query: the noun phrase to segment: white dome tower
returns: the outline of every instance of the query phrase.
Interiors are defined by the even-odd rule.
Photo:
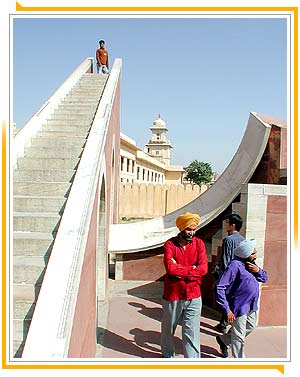
[[[152,133],[152,137],[145,146],[144,152],[161,162],[167,165],[170,165],[171,154],[170,151],[172,147],[170,143],[167,139],[167,133],[168,129],[166,127],[166,122],[161,118],[159,113],[158,120],[157,118],[153,123],[152,127],[149,127]]]

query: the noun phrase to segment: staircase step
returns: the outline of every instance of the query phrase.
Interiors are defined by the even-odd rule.
[[[76,138],[78,140],[85,142],[88,135],[89,129],[85,130],[78,127],[75,132],[70,130],[71,129],[65,128],[67,129],[63,131],[58,127],[54,127],[51,129],[46,130],[44,129],[45,125],[43,125],[43,128],[36,134],[36,138],[50,138],[58,140],[61,139],[63,140],[68,139],[72,140]]]
[[[64,119],[66,120],[58,119],[50,119],[45,122],[47,123],[43,124],[42,129],[43,130],[47,130],[47,127],[46,129],[43,127],[47,126],[56,126],[59,131],[61,127],[64,126],[71,126],[75,127],[80,128],[82,127],[83,129],[88,130],[91,125],[93,120],[89,120],[71,119]],[[76,131],[76,129],[73,130]]]
[[[46,137],[39,135],[40,136],[31,139],[31,145],[35,147],[45,147],[45,146],[53,148],[58,147],[64,147],[75,146],[83,148],[86,142],[86,139],[83,139],[79,137],[65,138],[59,137],[61,138],[55,138],[55,135]]]
[[[54,112],[67,111],[74,113],[82,111],[83,112],[88,112],[95,111],[98,105],[98,102],[94,103],[88,102],[81,102],[80,104],[76,104],[63,101],[60,104]]]
[[[23,256],[14,256],[13,267],[13,283],[22,285],[27,284],[31,285],[36,284],[37,280],[41,282],[44,276],[45,272],[46,262],[44,257]]]
[[[86,73],[82,75],[81,80],[86,80],[103,81],[103,82],[107,81],[107,79],[109,75],[104,75],[92,73]]]
[[[73,89],[80,87],[101,87],[103,88],[105,86],[106,80],[89,80],[83,79],[78,82],[78,83]]]
[[[98,97],[102,94],[104,86],[100,84],[101,85],[97,84],[90,83],[92,84],[80,84],[74,88],[72,90],[69,94],[78,94],[82,95],[84,99],[89,97],[92,98]]]
[[[105,86],[106,80],[107,82],[107,78],[106,76],[94,75],[94,77],[82,77],[81,79],[76,86],[77,87],[83,85],[83,86],[96,85],[101,86]]]
[[[29,329],[31,321],[30,320],[26,320],[17,319],[13,320],[13,339],[16,341],[22,342],[25,339]]]
[[[13,182],[13,195],[23,195],[44,196],[62,196],[67,197],[71,186],[71,182]]]
[[[14,301],[13,306],[13,319],[21,320],[25,319],[26,320],[31,320],[35,307],[35,303],[33,304],[30,302],[18,301]]]
[[[44,212],[42,211],[48,212],[59,213],[63,208],[65,204],[67,199],[63,197],[51,197],[47,196],[43,197],[39,196],[13,196],[13,210],[19,212]]]
[[[24,268],[22,269],[25,270],[27,269],[30,270],[33,268],[37,268],[37,270],[43,270],[46,266],[48,262],[49,258],[49,255],[45,256],[38,256],[28,255],[24,256],[15,256],[13,260],[13,263],[14,267]],[[25,277],[20,280],[16,281],[14,280],[15,283],[27,283],[31,284],[31,282],[28,275],[27,276],[25,271],[21,273]],[[14,278],[15,280],[15,275]]]
[[[31,169],[29,168],[36,169],[75,169],[77,166],[80,160],[79,158],[39,158],[39,159],[27,157],[22,157],[24,158],[19,158],[17,161],[17,168],[20,169],[27,169],[25,168]]]
[[[61,105],[67,104],[68,105],[75,105],[80,106],[83,102],[82,95],[81,95],[78,93],[71,93],[67,95],[61,103]],[[96,95],[92,97],[91,96],[85,97],[84,102],[86,104],[94,105],[95,107],[96,108],[99,102],[99,95]]]
[[[34,303],[37,299],[41,286],[41,282],[39,281],[38,283],[32,284],[24,284],[26,283],[20,284],[13,284],[13,296],[14,300]]]
[[[66,147],[66,146],[59,147],[54,148],[50,146],[38,147],[33,146],[29,147],[25,147],[25,153],[24,151],[25,157],[44,158],[73,158],[80,157],[83,151],[83,148],[76,146],[70,146]]]
[[[83,84],[86,85],[92,84],[99,85],[103,85],[105,84],[107,80],[107,76],[97,74],[93,74],[91,77],[85,76],[84,76],[79,80],[77,85],[76,86]]]
[[[60,118],[64,118],[62,117],[69,119],[69,118],[74,119],[76,115],[76,119],[88,118],[89,116],[94,115],[96,111],[96,107],[94,105],[93,108],[87,109],[89,108],[77,108],[79,107],[75,105],[69,106],[65,105],[60,108],[54,111],[51,117],[53,119]]]
[[[35,169],[27,168],[29,169],[21,169],[23,170],[16,169],[13,174],[13,178],[14,182],[27,182],[31,181],[32,182],[72,182],[76,173],[76,170],[70,169],[62,169],[58,170],[52,169],[51,170]]]
[[[88,111],[90,112],[76,114],[72,112],[62,113],[61,112],[53,113],[50,120],[66,120],[70,121],[74,120],[76,121],[81,120],[79,121],[85,120],[89,121],[93,119],[94,115],[94,112]]]
[[[23,351],[25,343],[25,340],[21,342],[19,341],[13,341],[13,352],[14,358],[21,358],[22,356]]]
[[[85,92],[81,89],[74,89],[67,94],[64,98],[63,101],[69,100],[70,98],[74,98],[81,99],[81,102],[88,103],[90,102],[99,103],[99,101],[101,97],[102,92],[101,88],[98,89],[101,89],[96,91],[93,89],[89,89],[87,93],[85,90]]]
[[[14,302],[14,309],[13,330],[13,334],[14,334],[13,338],[14,340],[13,345],[13,349],[14,357],[21,357],[23,351],[24,345],[28,332],[31,323],[33,312],[35,308],[35,304],[23,302]]]
[[[70,135],[79,134],[77,135],[82,135],[82,137],[86,137],[91,127],[91,123],[87,122],[81,122],[83,123],[76,122],[71,123],[73,122],[52,121],[54,122],[50,122],[46,125],[43,125],[42,131],[45,132],[54,132],[69,133]]]
[[[34,256],[45,256],[50,255],[53,246],[55,234],[50,232],[46,233],[38,232],[33,232],[13,232],[13,255]]]
[[[61,217],[59,214],[51,213],[44,213],[38,212],[34,213],[26,212],[13,212],[13,227],[14,231],[31,231],[47,233],[48,232],[56,231],[59,225]]]
[[[50,119],[49,119],[44,123],[42,127],[51,125],[52,126],[72,126],[83,127],[87,127],[91,125],[93,121],[93,118],[89,119],[81,119],[77,118],[71,119],[66,118],[64,119],[56,119],[52,118]]]

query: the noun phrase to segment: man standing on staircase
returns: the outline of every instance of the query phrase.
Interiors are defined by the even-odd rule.
[[[176,328],[179,322],[182,321],[182,334],[183,352],[185,358],[200,358],[200,319],[202,306],[201,293],[200,289],[202,278],[207,272],[208,268],[208,261],[204,242],[200,238],[195,237],[196,229],[200,221],[199,215],[187,212],[176,218],[176,225],[181,233],[165,242],[164,249],[164,263],[166,271],[162,304],[163,314],[161,327],[162,331],[161,342],[161,350],[163,358],[168,358],[175,357],[174,340],[174,336]]]
[[[100,46],[98,50],[97,48],[96,55],[97,73],[109,74],[107,73],[109,73],[108,52],[105,48],[105,42],[104,40],[100,40],[99,43]]]

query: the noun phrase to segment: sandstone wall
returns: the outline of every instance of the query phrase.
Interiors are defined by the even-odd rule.
[[[189,184],[170,185],[166,184],[141,184],[137,183],[133,184],[127,183],[120,183],[119,200],[119,215],[120,219],[124,218],[128,219],[133,218],[154,218],[164,215],[177,209],[192,201],[209,188],[205,185],[200,186]]]

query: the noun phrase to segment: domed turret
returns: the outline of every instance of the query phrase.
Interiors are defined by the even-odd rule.
[[[170,165],[170,150],[172,147],[170,143],[167,139],[167,133],[166,122],[161,118],[159,113],[158,118],[154,121],[152,126],[150,129],[152,133],[152,137],[145,146],[144,151],[149,155],[153,157],[159,161],[167,165]]]
[[[166,128],[166,123],[160,116],[160,115],[159,113],[158,119],[156,119],[153,123],[153,127],[151,128]]]

